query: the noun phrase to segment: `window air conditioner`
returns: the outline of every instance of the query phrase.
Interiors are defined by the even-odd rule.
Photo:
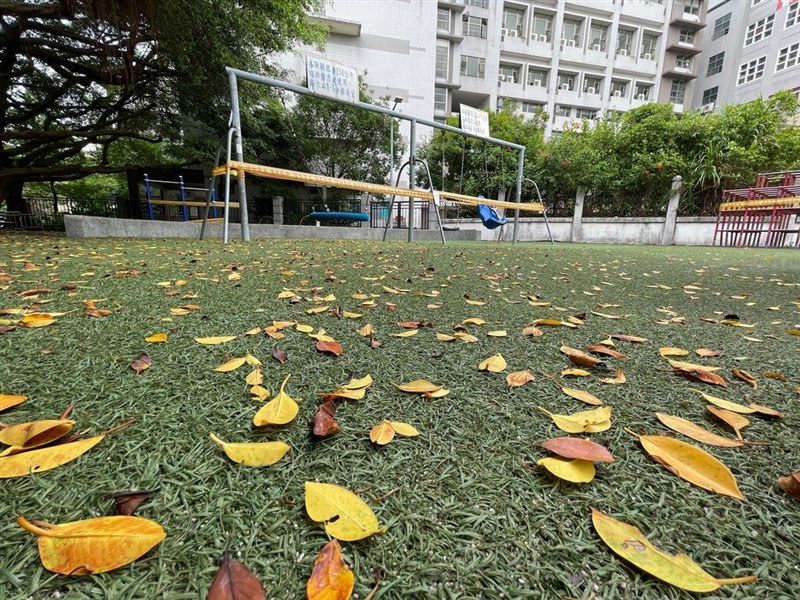
[[[504,28],[502,28],[501,31],[501,37],[504,37],[508,35],[508,30]]]
[[[643,59],[646,60],[652,60],[652,54],[648,53],[646,53],[643,55]]]
[[[534,42],[539,41],[539,37],[537,34],[533,33],[530,37],[530,40]]]
[[[541,87],[542,85],[542,81],[537,79],[532,81],[532,85],[535,87]]]
[[[601,51],[601,45],[599,44],[595,44],[591,46],[591,49],[594,51]]]
[[[628,52],[627,49],[622,48],[618,50],[617,54],[620,56],[628,56]]]
[[[507,77],[506,75],[501,73],[501,74],[498,75],[498,79],[499,81],[503,82],[507,81]]]
[[[596,88],[594,87],[589,87],[586,89],[586,93],[591,94],[596,94]]]
[[[562,47],[566,45],[567,44],[567,40],[563,38],[560,41],[560,43]]]
[[[517,37],[518,35],[518,34],[517,30],[511,29],[513,30],[508,30],[507,35],[510,37]]]
[[[576,45],[576,44],[575,40],[571,39],[569,40],[567,40],[567,44],[566,45],[570,47],[575,47]]]
[[[622,97],[622,91],[620,90],[616,90],[613,92],[613,96],[616,97]]]
[[[703,104],[702,111],[704,113],[709,113],[713,111],[715,106],[715,102],[711,102],[704,105]]]
[[[641,94],[641,93],[636,96],[637,101],[638,100],[639,100],[643,101],[647,99],[646,96],[646,94]]]
[[[563,90],[569,91],[570,90],[570,86],[569,83],[563,83],[560,85],[560,89]]]

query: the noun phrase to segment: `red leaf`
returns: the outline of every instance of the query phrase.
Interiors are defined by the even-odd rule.
[[[316,345],[316,349],[321,352],[329,353],[338,356],[342,353],[342,347],[339,343],[335,342],[329,342],[319,341]]]
[[[265,600],[265,592],[259,580],[241,563],[230,558],[226,551],[222,562],[209,590],[207,600]]]
[[[677,369],[673,369],[673,373],[692,381],[699,381],[715,385],[718,385],[727,388],[727,384],[724,379],[715,373],[714,373],[700,369],[691,369],[693,370],[675,368]]]
[[[334,417],[336,409],[335,405],[330,399],[317,406],[313,420],[310,424],[313,435],[319,438],[327,437],[339,432],[339,426]]]
[[[276,360],[283,364],[284,364],[288,356],[287,352],[283,350],[277,348],[272,350],[272,357]]]
[[[371,348],[375,349],[380,348],[382,344],[379,341],[375,340],[373,336],[370,336],[369,344]]]
[[[565,458],[572,459],[588,460],[594,462],[614,462],[614,458],[606,448],[596,443],[586,439],[567,437],[557,437],[549,440],[543,443],[542,447]]]
[[[131,516],[141,504],[147,500],[150,496],[159,491],[158,488],[153,490],[130,491],[117,492],[111,495],[115,502],[116,513],[120,515]]]
[[[626,356],[619,352],[601,344],[597,344],[586,347],[586,351],[596,354],[606,355],[615,358],[625,358]]]

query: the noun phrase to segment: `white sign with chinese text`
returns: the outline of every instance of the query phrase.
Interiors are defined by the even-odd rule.
[[[357,72],[355,69],[341,65],[333,61],[308,54],[306,62],[307,86],[312,92],[340,100],[359,102],[359,88]]]
[[[489,116],[487,112],[464,104],[460,104],[459,113],[460,111],[460,126],[463,131],[478,136],[487,138],[490,137],[489,128]]]

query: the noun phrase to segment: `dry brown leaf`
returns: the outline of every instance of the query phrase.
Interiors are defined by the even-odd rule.
[[[513,372],[508,374],[506,378],[507,385],[510,387],[519,387],[527,383],[536,380],[532,374],[529,370],[523,370],[521,371]]]
[[[750,424],[750,421],[742,415],[725,409],[722,409],[712,405],[707,405],[706,407],[708,411],[727,424],[735,431],[737,437],[741,442],[743,439],[740,430]]]
[[[617,368],[615,376],[612,378],[603,378],[599,381],[604,384],[623,384],[627,382],[627,378],[621,368]]]
[[[733,368],[732,373],[735,377],[745,382],[749,385],[754,389],[757,389],[758,384],[754,376],[746,371],[737,368]]]

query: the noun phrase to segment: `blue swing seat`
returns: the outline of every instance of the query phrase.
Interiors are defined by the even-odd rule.
[[[487,205],[479,204],[478,207],[481,220],[484,227],[491,230],[504,225],[507,223],[507,219],[504,217],[501,218],[495,210],[495,209]],[[485,198],[482,196],[477,196],[480,198]]]

